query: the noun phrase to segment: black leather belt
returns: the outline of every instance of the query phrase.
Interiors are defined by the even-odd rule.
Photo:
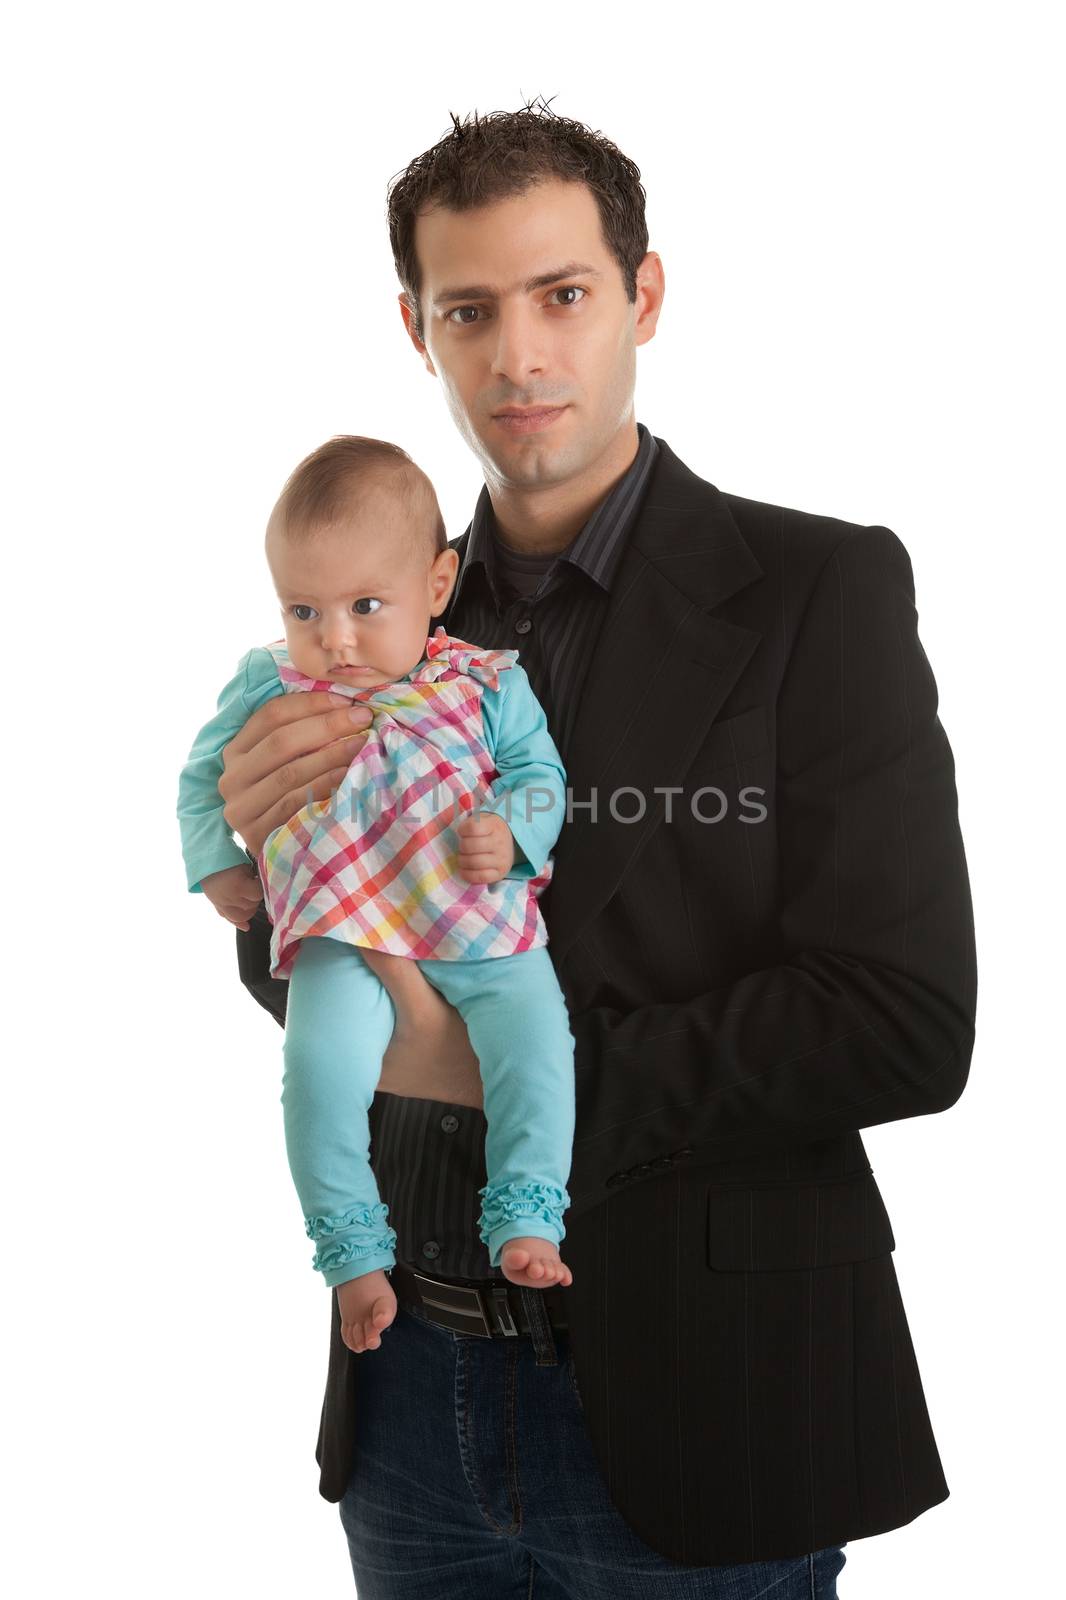
[[[515,1337],[532,1332],[523,1302],[523,1290],[505,1279],[459,1282],[434,1278],[396,1262],[387,1275],[399,1302],[414,1306],[433,1323],[456,1332],[489,1337]],[[527,1290],[539,1296],[553,1328],[563,1330],[568,1328],[563,1288],[553,1286],[545,1289]]]

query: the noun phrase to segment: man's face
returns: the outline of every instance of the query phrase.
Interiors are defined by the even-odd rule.
[[[587,185],[553,180],[538,183],[523,194],[462,213],[437,208],[417,218],[414,243],[422,274],[423,347],[417,343],[409,306],[400,298],[405,322],[430,371],[439,377],[452,417],[482,465],[488,485],[531,489],[566,482],[599,458],[624,426],[632,423],[637,346],[652,337],[662,295],[662,271],[658,256],[649,251],[639,272],[636,304],[627,300],[620,267],[603,240],[597,203]],[[546,417],[509,421],[499,413],[506,408],[552,408]]]

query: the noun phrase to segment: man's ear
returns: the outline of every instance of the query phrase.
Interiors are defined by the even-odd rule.
[[[665,293],[665,276],[661,257],[657,252],[648,251],[637,270],[636,276],[635,329],[635,345],[644,345],[654,336]]]
[[[422,357],[428,370],[433,376],[437,375],[425,345],[418,336],[415,327],[415,314],[404,291],[397,296],[404,325],[410,338],[416,349]]]

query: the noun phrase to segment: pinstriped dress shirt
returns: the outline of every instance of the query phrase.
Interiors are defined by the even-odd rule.
[[[517,648],[565,765],[580,691],[592,658],[611,583],[643,499],[659,448],[649,429],[638,422],[639,449],[626,473],[593,511],[571,544],[556,556],[532,557],[509,551],[499,542],[487,487],[481,491],[470,527],[467,546],[445,622],[451,635],[491,648]],[[488,1251],[478,1238],[479,1190],[487,1181],[484,1113],[479,1108],[376,1093],[369,1112],[372,1167],[397,1240],[396,1260],[442,1278],[503,1279],[502,1271],[490,1268]]]

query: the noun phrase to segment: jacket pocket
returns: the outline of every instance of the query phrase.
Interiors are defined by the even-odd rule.
[[[765,1185],[729,1184],[708,1187],[706,1260],[710,1270],[722,1272],[752,1272],[808,1269],[867,1259],[889,1253],[896,1247],[890,1221],[871,1169],[841,1178],[787,1181]]]

